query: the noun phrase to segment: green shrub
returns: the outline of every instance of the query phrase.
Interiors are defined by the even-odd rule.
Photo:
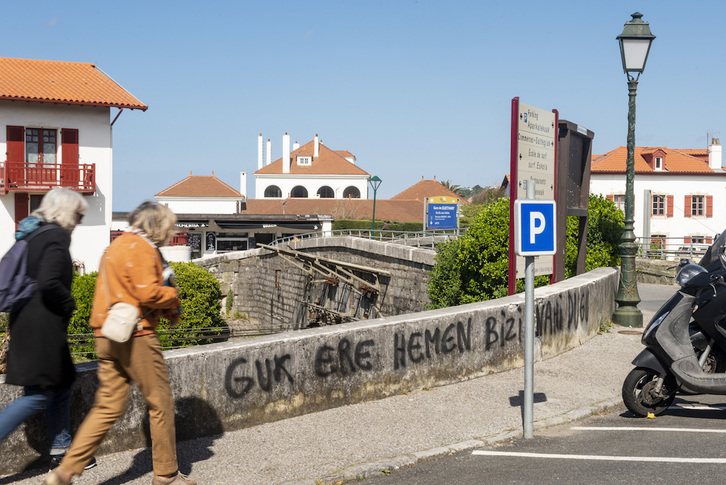
[[[385,221],[377,219],[375,223],[375,229],[379,230],[400,231],[415,232],[423,230],[423,222],[407,222]],[[350,220],[342,219],[333,221],[333,230],[371,230],[371,220]]]
[[[183,317],[177,325],[172,326],[168,320],[162,319],[158,327],[163,348],[191,346],[214,341],[213,337],[222,334],[221,328],[225,323],[220,314],[220,301],[222,296],[219,282],[214,276],[202,268],[192,263],[170,263],[175,271],[181,301],[183,309]]]
[[[69,342],[72,352],[81,356],[80,360],[93,359],[97,357],[95,353],[95,345],[92,333],[93,331],[89,325],[97,276],[97,272],[93,272],[85,275],[74,274],[71,291],[76,303],[76,309],[72,315],[68,328]]]
[[[431,272],[428,289],[432,309],[504,297],[508,294],[509,248],[509,198],[500,198],[482,207],[474,217],[465,235],[438,246],[435,266]],[[600,196],[590,196],[586,270],[619,264],[618,247],[622,226],[622,214],[613,203]],[[575,273],[577,250],[577,219],[568,220],[566,247],[566,275],[570,276]],[[535,278],[535,287],[549,284],[549,276],[539,276]],[[524,279],[516,281],[516,292],[523,291]]]

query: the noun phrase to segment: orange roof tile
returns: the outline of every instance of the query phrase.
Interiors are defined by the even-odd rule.
[[[423,179],[416,184],[393,197],[391,200],[417,200],[423,202],[425,198],[443,196],[458,198],[463,204],[468,204],[468,202],[436,180],[425,180]]]
[[[242,194],[214,176],[213,172],[211,176],[195,176],[190,173],[189,176],[168,188],[163,190],[155,195],[155,197],[241,197]]]
[[[661,173],[715,173],[709,166],[708,161],[695,155],[702,155],[699,150],[670,149],[666,147],[635,147],[634,157],[635,173],[651,173],[656,172],[648,163],[644,157],[652,156],[657,150],[663,152],[664,169]],[[593,158],[591,164],[591,173],[625,173],[627,160],[627,147],[621,146],[605,154]]]
[[[298,166],[296,157],[301,156],[313,156],[314,152],[314,140],[313,140],[291,152],[290,174],[309,174],[318,175],[322,174],[341,175],[369,175],[367,172],[347,160],[338,152],[331,150],[321,143],[319,143],[319,156],[313,158],[312,163],[307,166]],[[254,172],[254,175],[261,175],[265,174],[274,175],[281,175],[283,172],[282,157]]]
[[[93,64],[87,63],[41,60],[21,59],[0,57],[0,99],[116,107],[146,110],[146,106]]]
[[[319,215],[330,215],[337,219],[370,220],[372,213],[373,199],[314,199],[290,198],[288,199],[247,199],[245,214],[279,214],[296,215],[314,214]],[[376,200],[376,220],[382,220],[402,222],[423,222],[423,202],[415,200]],[[283,210],[282,202],[286,202]]]

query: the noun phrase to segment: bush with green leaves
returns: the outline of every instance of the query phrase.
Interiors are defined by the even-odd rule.
[[[435,266],[431,272],[428,288],[431,308],[439,308],[503,297],[508,294],[509,249],[509,198],[500,198],[482,207],[473,220],[465,235],[438,246]],[[590,214],[588,228],[586,269],[619,264],[618,245],[622,227],[622,213],[606,198],[591,195],[589,203]],[[566,275],[571,276],[575,271],[577,251],[577,220],[568,221],[568,237],[566,243]],[[549,284],[549,276],[537,276],[535,280],[535,287]],[[517,293],[524,289],[524,279],[516,282]]]

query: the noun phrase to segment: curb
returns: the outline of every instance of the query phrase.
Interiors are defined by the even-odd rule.
[[[316,479],[309,479],[297,481],[285,482],[280,485],[339,485],[377,476],[388,475],[394,470],[412,466],[421,461],[439,457],[494,444],[522,437],[523,433],[521,430],[509,430],[490,436],[461,442],[450,445],[397,456],[351,466],[333,474]],[[538,420],[533,423],[533,429],[539,430],[580,420],[595,414],[612,411],[624,405],[621,398],[614,398],[572,410],[564,414]]]

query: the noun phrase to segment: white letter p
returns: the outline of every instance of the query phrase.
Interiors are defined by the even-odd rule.
[[[545,216],[540,212],[530,212],[530,244],[535,244],[535,236],[544,232],[545,226]]]

